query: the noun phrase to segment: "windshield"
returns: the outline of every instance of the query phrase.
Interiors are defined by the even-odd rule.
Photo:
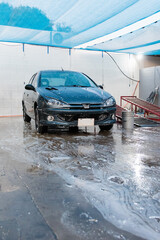
[[[41,72],[40,81],[40,87],[97,87],[95,83],[86,76],[84,74],[76,72],[55,71],[54,71],[48,71],[44,72]]]

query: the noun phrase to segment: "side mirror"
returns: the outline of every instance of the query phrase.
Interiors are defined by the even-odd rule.
[[[101,85],[97,86],[102,89],[103,89],[103,86]]]
[[[25,87],[26,90],[31,90],[36,92],[36,91],[34,86],[30,84],[27,84]]]

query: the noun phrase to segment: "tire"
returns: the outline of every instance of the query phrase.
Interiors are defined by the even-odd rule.
[[[76,126],[74,127],[69,127],[69,131],[72,132],[78,132],[78,127]]]
[[[105,126],[99,126],[100,130],[103,131],[109,131],[111,128],[112,130],[113,124],[110,125],[105,125],[107,126],[103,125]]]
[[[31,120],[31,119],[26,113],[25,107],[23,103],[23,118],[24,122],[30,122]]]
[[[42,134],[46,132],[47,132],[48,129],[47,126],[40,125],[39,120],[39,116],[38,107],[36,107],[35,112],[35,127],[37,132]]]

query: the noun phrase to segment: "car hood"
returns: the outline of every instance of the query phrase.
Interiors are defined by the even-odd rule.
[[[43,89],[45,88],[39,90],[40,94],[44,97],[51,97],[62,101],[71,104],[95,103],[98,104],[103,103],[103,101],[111,97],[111,95],[103,90],[99,88],[85,87],[60,87],[56,90],[52,89],[54,90]]]

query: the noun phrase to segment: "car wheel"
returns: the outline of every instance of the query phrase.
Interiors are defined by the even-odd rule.
[[[42,134],[43,133],[47,132],[47,128],[48,130],[47,126],[40,125],[39,120],[39,116],[38,107],[36,107],[35,112],[35,124],[36,130],[37,132]]]
[[[103,130],[110,131],[108,130],[112,129],[113,125],[112,123],[112,125],[108,125],[104,126],[106,125],[102,126],[99,126],[100,130],[105,131]]]
[[[23,103],[23,120],[26,122],[30,122],[31,120],[31,119],[26,113],[25,107]]]
[[[78,127],[76,126],[74,127],[69,127],[69,131],[72,132],[78,132]]]

